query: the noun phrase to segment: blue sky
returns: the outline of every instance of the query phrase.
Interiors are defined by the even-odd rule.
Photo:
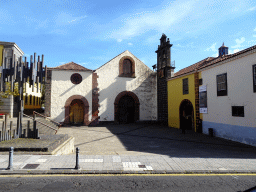
[[[72,61],[90,69],[96,69],[122,52],[128,50],[152,69],[152,65],[156,64],[156,50],[162,33],[165,33],[173,45],[171,55],[172,61],[175,60],[176,66],[176,71],[199,61],[210,56],[217,56],[217,51],[223,42],[228,46],[231,53],[256,45],[256,1],[252,0],[212,0],[201,1],[197,0],[158,1],[144,0],[117,1],[111,0],[107,1],[63,0],[47,0],[43,1],[35,0],[0,0],[0,41],[15,42],[24,52],[28,56],[34,53],[45,55],[45,64],[49,67],[54,67]]]

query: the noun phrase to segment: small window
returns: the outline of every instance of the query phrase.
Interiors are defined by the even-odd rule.
[[[217,75],[217,96],[226,96],[227,94],[227,73],[219,75]]]
[[[183,80],[183,94],[188,94],[189,93],[188,84],[188,78],[184,79]]]
[[[203,85],[203,80],[201,79],[199,79],[199,85]]]
[[[79,73],[75,73],[71,75],[70,79],[73,84],[80,84],[82,81],[82,77]]]
[[[119,77],[129,77],[134,78],[135,76],[135,63],[133,59],[127,56],[124,57],[119,60]]]
[[[256,64],[254,65],[253,66],[253,91],[256,92]]]
[[[240,117],[244,117],[244,106],[232,106],[232,116]]]

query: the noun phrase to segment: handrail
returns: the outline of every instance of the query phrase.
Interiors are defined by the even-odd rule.
[[[38,120],[34,120],[40,123],[45,126],[46,126],[51,129],[55,131],[55,135],[56,134],[58,129],[56,129],[39,121]],[[25,114],[22,114],[25,116],[33,120],[35,119]]]
[[[35,114],[35,113],[53,122],[59,125],[57,126],[59,127],[62,125],[60,123],[56,122],[49,118],[35,111],[33,111],[33,114]]]
[[[23,115],[33,120],[33,118],[23,113]]]

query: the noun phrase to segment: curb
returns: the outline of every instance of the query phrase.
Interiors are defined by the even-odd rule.
[[[129,174],[136,175],[144,175],[148,174],[153,175],[166,175],[170,174],[175,175],[193,175],[198,174],[203,175],[207,175],[224,174],[222,175],[228,174],[232,174],[236,175],[243,174],[255,174],[256,176],[256,171],[247,171],[243,170],[237,171],[203,171],[199,170],[195,171],[167,171],[163,170],[151,171],[137,171],[109,170],[96,170],[92,171],[86,170],[82,170],[68,169],[70,170],[64,169],[61,169],[57,170],[17,170],[13,171],[5,170],[0,171],[0,176],[3,175],[85,175],[83,174],[90,175],[98,174],[109,175],[131,175]]]

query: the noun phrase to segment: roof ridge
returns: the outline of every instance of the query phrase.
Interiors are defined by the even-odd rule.
[[[198,69],[202,69],[211,65],[213,65],[225,60],[226,60],[239,55],[255,49],[256,49],[256,45],[252,46],[248,48],[247,48],[235,53],[222,56],[223,57],[218,57],[213,60],[209,62],[205,65],[202,66]]]
[[[53,69],[57,69],[72,70],[79,70],[88,71],[92,71],[92,70],[85,67],[72,61],[67,63],[66,63],[59,66],[53,68]],[[74,67],[75,66],[77,67]]]

